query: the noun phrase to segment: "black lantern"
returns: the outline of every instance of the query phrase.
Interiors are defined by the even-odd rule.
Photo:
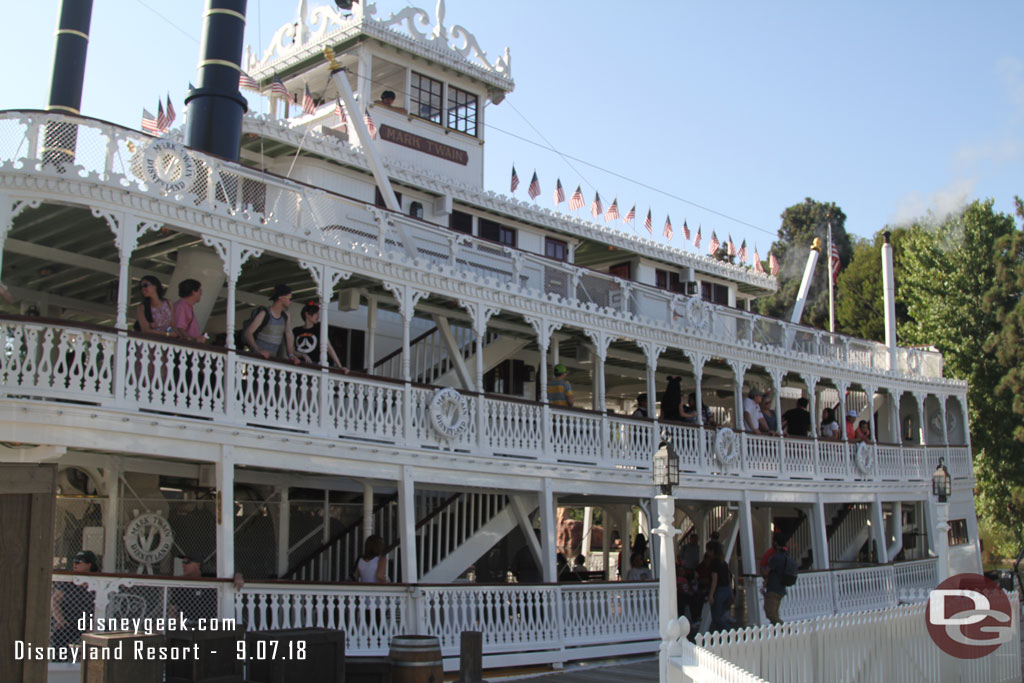
[[[951,478],[942,458],[940,458],[938,466],[933,474],[932,481],[933,494],[937,497],[939,503],[946,503],[951,493]]]
[[[653,472],[654,484],[660,488],[663,495],[667,496],[672,494],[673,487],[679,483],[679,459],[670,442],[662,442],[653,459]]]

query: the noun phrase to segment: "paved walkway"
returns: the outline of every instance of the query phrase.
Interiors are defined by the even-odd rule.
[[[522,680],[531,683],[658,683],[658,658],[654,657],[648,659],[636,660],[626,663],[584,663],[567,666],[563,671],[556,673],[535,674],[531,676],[517,677],[513,680]],[[487,679],[497,681],[512,681],[512,677]]]

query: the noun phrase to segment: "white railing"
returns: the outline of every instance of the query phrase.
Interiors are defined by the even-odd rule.
[[[624,642],[642,640],[656,640],[658,636],[658,584],[611,583],[586,585],[560,586],[562,602],[562,617],[565,629],[563,635],[566,646],[579,646],[596,645],[609,642]]]
[[[655,421],[558,408],[493,396],[465,395],[467,409],[457,435],[444,437],[429,421],[429,408],[437,388],[272,361],[213,347],[173,343],[132,334],[42,319],[0,319],[5,346],[0,356],[0,392],[8,398],[61,399],[125,410],[152,410],[224,424],[287,429],[324,438],[344,438],[468,452],[482,452],[609,467],[648,468],[657,443],[668,437],[677,445],[681,469],[686,472],[824,479],[893,479],[927,481],[941,457],[951,464],[954,478],[971,478],[970,448],[881,446],[883,464],[864,474],[853,464],[853,446],[840,442],[741,434],[741,459],[727,468],[713,456],[716,431],[677,423],[656,425]]]
[[[464,272],[469,277],[487,276],[501,284],[527,288],[540,296],[556,293],[563,301],[577,306],[624,312],[745,349],[780,353],[859,370],[889,372],[887,348],[882,344],[845,337],[704,302],[639,283],[628,282],[630,297],[621,297],[623,281],[613,276],[552,261],[536,254],[511,250],[477,238],[457,234],[399,214],[389,214],[390,220],[377,222],[373,216],[381,211],[366,204],[304,184],[276,177],[197,152],[190,153],[196,166],[194,180],[185,188],[173,188],[170,195],[144,183],[142,152],[153,139],[136,131],[85,118],[33,111],[0,111],[0,162],[10,162],[5,172],[13,174],[51,173],[65,177],[90,176],[119,192],[163,193],[167,201],[187,203],[190,208],[233,215],[276,231],[316,239],[341,248],[357,248],[376,253],[404,250],[401,233],[411,238],[420,260]],[[43,135],[47,125],[56,122],[76,131],[74,167],[44,161]],[[899,349],[896,372],[917,377],[941,377],[942,359],[938,353],[920,349]]]
[[[925,615],[928,605],[923,603],[893,606],[878,610],[820,617],[812,620],[696,635],[696,647],[680,640],[671,644],[680,655],[669,660],[674,681],[759,680],[755,678],[742,678],[731,670],[723,677],[710,677],[696,665],[696,652],[705,649],[738,667],[752,677],[758,676],[776,683],[816,683],[820,681],[924,681],[955,680],[973,683],[1007,683],[1021,680],[1020,619],[1011,619],[1011,638],[990,655],[977,659],[961,659],[943,654],[928,634]],[[1013,614],[1019,614],[1020,602],[1016,592],[1008,595]]]

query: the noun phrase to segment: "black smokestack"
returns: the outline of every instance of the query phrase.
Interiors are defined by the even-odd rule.
[[[92,0],[63,0],[56,35],[51,87],[47,110],[78,115],[80,111],[91,18]],[[73,161],[77,142],[77,128],[71,123],[53,122],[47,125],[44,141],[43,158],[45,162],[60,163]]]
[[[246,0],[207,0],[198,68],[199,87],[191,90],[185,100],[188,110],[186,133],[186,144],[190,147],[234,161],[238,161],[242,116],[247,109],[247,103],[238,88],[245,22]]]

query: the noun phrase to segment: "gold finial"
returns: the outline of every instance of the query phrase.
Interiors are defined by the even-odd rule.
[[[819,237],[815,237],[812,242],[811,249],[817,251],[821,254],[821,242]]]
[[[332,72],[343,68],[341,64],[337,62],[335,58],[336,56],[334,51],[332,47],[326,46],[323,51],[324,56],[328,61]]]

